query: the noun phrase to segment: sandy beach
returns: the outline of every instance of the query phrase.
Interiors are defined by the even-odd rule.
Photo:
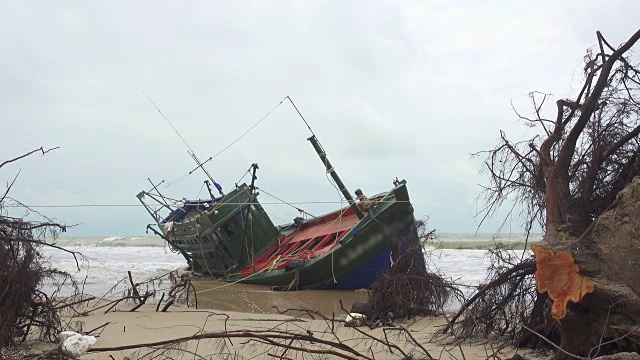
[[[407,330],[359,327],[355,329],[344,325],[346,314],[341,308],[340,301],[348,310],[354,301],[366,301],[367,293],[363,291],[318,291],[274,292],[267,287],[235,284],[227,286],[218,281],[200,281],[197,285],[200,306],[197,310],[180,304],[172,306],[167,312],[156,312],[156,303],[150,302],[133,312],[129,311],[135,304],[123,303],[104,315],[104,309],[81,317],[68,316],[64,319],[77,330],[87,331],[108,323],[102,330],[96,331],[98,341],[82,359],[194,358],[198,359],[237,358],[277,358],[288,359],[349,358],[402,359],[409,355],[427,359],[426,351],[434,358],[451,359],[486,359],[497,351],[497,347],[480,345],[451,346],[433,339],[433,334],[447,322],[442,317],[430,317],[398,323]],[[265,343],[267,337],[286,335],[298,336],[295,340],[273,338],[273,340],[309,351],[289,350]],[[508,348],[496,353],[502,360],[511,357],[517,350]],[[316,315],[312,318],[300,309],[311,309],[324,315],[326,319]],[[385,339],[399,348],[391,350],[383,343]],[[195,337],[213,337],[197,340],[186,341],[186,337]],[[334,344],[344,344],[345,349],[336,349]],[[223,335],[225,331],[233,337],[225,339]],[[180,339],[184,340],[173,344],[169,340]],[[298,309],[279,314],[286,309]],[[157,343],[142,347],[136,345]]]
[[[391,352],[382,344],[366,338],[355,330],[341,323],[335,322],[335,333],[331,332],[331,323],[321,319],[311,319],[305,316],[291,316],[276,314],[260,314],[232,311],[222,312],[202,309],[196,310],[176,306],[166,313],[156,312],[154,303],[144,306],[135,312],[127,312],[127,305],[115,312],[88,316],[81,319],[84,329],[92,329],[108,322],[93,349],[81,359],[122,359],[126,356],[132,359],[161,355],[160,358],[179,358],[183,356],[190,358],[195,354],[207,358],[227,358],[237,356],[241,358],[276,358],[268,354],[282,354],[284,349],[260,343],[254,338],[251,342],[249,337],[228,339],[210,339],[185,342],[173,347],[165,345],[115,351],[102,351],[101,349],[146,343],[151,343],[191,336],[205,332],[210,333],[220,333],[224,331],[232,332],[236,331],[255,332],[273,330],[288,331],[303,334],[310,332],[316,337],[341,342],[366,355],[378,359],[401,359],[405,356],[397,351]],[[443,318],[425,318],[415,322],[403,324],[412,335],[434,358],[451,359],[487,359],[496,349],[490,346],[476,345],[465,345],[460,348],[431,342],[433,332],[446,323]],[[387,331],[388,340],[397,345],[408,354],[413,353],[417,356],[424,355],[422,350],[407,340],[406,336],[397,331]],[[289,358],[318,358],[319,355],[289,350],[285,356]],[[358,329],[377,338],[384,339],[383,329],[370,330],[364,326]],[[506,349],[498,354],[502,360],[516,353],[515,349]],[[328,349],[326,346],[300,341],[302,347]],[[330,358],[339,358],[335,355],[324,355]],[[338,321],[346,316],[335,316]]]

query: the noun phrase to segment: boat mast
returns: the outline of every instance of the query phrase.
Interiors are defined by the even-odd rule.
[[[247,239],[247,226],[252,206],[255,187],[255,180],[257,179],[256,172],[259,168],[257,163],[253,163],[251,166],[253,170],[252,175],[251,183],[249,187],[249,204],[248,204],[245,216],[243,220],[243,238],[242,247],[244,247]],[[247,254],[248,261],[250,256],[251,258],[250,260],[255,273],[254,252],[253,236],[252,234],[251,254]]]
[[[324,150],[314,134],[308,139],[312,144],[315,150],[318,154],[321,160],[324,164],[327,172],[330,173],[333,179],[341,192],[355,212],[359,219],[363,219],[364,215],[348,190],[340,178],[330,162]]]
[[[323,148],[319,142],[315,134],[297,107],[289,96],[286,97],[295,109],[310,131],[312,135],[308,140],[311,142],[315,150],[324,164],[327,172],[330,173],[336,184],[360,220],[364,217],[364,215],[340,178],[331,164]]]

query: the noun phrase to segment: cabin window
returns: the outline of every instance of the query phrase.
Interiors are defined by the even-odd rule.
[[[241,210],[233,217],[237,222],[242,223],[243,223],[244,215],[244,210]]]
[[[231,237],[235,234],[229,225],[230,224],[224,224],[222,227],[222,228],[229,237]]]
[[[211,233],[211,238],[212,238],[214,242],[221,244],[224,246],[224,242],[222,240],[223,238],[219,231],[215,231]]]
[[[250,217],[250,220],[252,220],[260,216],[260,212],[256,206],[255,205],[251,205]]]

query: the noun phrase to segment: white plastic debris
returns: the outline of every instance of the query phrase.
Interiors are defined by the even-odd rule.
[[[61,349],[63,354],[72,358],[78,358],[86,353],[92,345],[93,345],[98,341],[94,336],[90,336],[84,335],[71,331],[66,331],[59,334],[58,338],[62,342]]]
[[[163,231],[165,235],[173,231],[174,226],[174,222],[172,221],[165,223],[164,228],[163,226]]]
[[[58,336],[58,338],[61,343],[63,342],[69,337],[78,333],[74,332],[75,331],[63,331],[65,332],[61,332]]]
[[[184,281],[191,280],[193,277],[193,272],[189,270],[184,269],[180,269],[176,271],[177,275],[180,279],[184,279]]]
[[[367,319],[366,315],[365,315],[358,313],[351,313],[346,317],[345,322],[345,326],[356,327],[362,326],[366,320]]]

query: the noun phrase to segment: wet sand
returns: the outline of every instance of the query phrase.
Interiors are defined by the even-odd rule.
[[[82,356],[81,359],[137,359],[141,358],[188,359],[196,358],[203,359],[272,359],[284,354],[282,348],[257,342],[261,339],[248,339],[248,335],[275,330],[304,335],[310,334],[320,339],[346,344],[365,357],[348,353],[354,359],[374,358],[379,359],[404,359],[403,355],[396,350],[392,352],[382,344],[367,339],[355,330],[338,322],[332,324],[319,319],[299,318],[278,314],[263,314],[229,311],[215,311],[187,309],[183,306],[171,307],[168,313],[155,312],[155,304],[146,304],[135,312],[128,312],[132,304],[118,306],[118,311],[105,314],[99,312],[89,316],[72,319],[81,322],[85,331],[109,322],[90,352]],[[432,341],[432,333],[447,322],[442,318],[424,318],[416,322],[403,324],[413,336],[435,359],[456,359],[477,360],[490,358],[497,347],[465,344],[461,347],[440,344]],[[176,346],[156,345],[142,348],[105,351],[109,348],[138,344],[146,344],[202,334],[222,333],[222,331],[239,332],[241,336],[231,339],[209,339],[185,341]],[[358,329],[380,339],[388,339],[408,354],[412,352],[419,356],[422,350],[394,331],[362,327]],[[334,355],[313,354],[289,350],[284,359],[328,359],[339,358]],[[336,347],[296,340],[291,342],[303,348],[336,350]],[[495,354],[505,360],[515,353],[515,349],[507,348]],[[532,358],[531,354],[519,351],[528,358]],[[291,340],[281,341],[287,343]]]
[[[65,323],[72,324],[77,331],[85,331],[109,323],[99,335],[92,351],[82,356],[81,359],[121,359],[156,358],[257,359],[278,358],[268,354],[282,355],[283,349],[262,343],[249,335],[267,331],[273,337],[273,330],[304,337],[309,334],[319,339],[346,344],[365,357],[355,356],[351,358],[403,359],[402,354],[396,350],[392,351],[341,322],[346,316],[340,305],[341,299],[346,310],[350,310],[354,301],[365,302],[368,296],[366,290],[348,291],[311,290],[287,292],[271,291],[268,286],[225,283],[221,281],[200,279],[193,282],[198,294],[199,309],[194,309],[178,304],[170,307],[168,312],[155,312],[156,304],[146,304],[134,312],[128,312],[135,304],[119,304],[113,311],[106,314],[98,311],[82,317],[66,317]],[[460,348],[435,342],[432,335],[447,322],[442,317],[430,317],[402,324],[418,342],[419,347],[405,336],[391,330],[358,328],[366,333],[379,339],[387,338],[405,352],[420,355],[423,346],[435,359],[461,359],[472,360],[487,359],[494,352],[490,345],[465,345]],[[209,339],[184,341],[177,345],[158,345],[125,349],[112,349],[123,346],[168,341],[204,333],[222,336],[224,331],[239,333],[239,337],[232,339]],[[328,359],[339,358],[334,355],[313,354],[290,350],[285,359]],[[296,310],[281,315],[275,307],[282,311],[289,309],[307,309],[319,312],[329,318],[336,318],[336,322],[320,319],[316,315],[313,319]],[[303,348],[336,350],[334,347],[313,342],[297,340],[292,342]],[[508,347],[497,355],[504,359],[514,354],[516,350]]]
[[[346,313],[341,309],[340,301],[342,301],[345,309],[350,312],[353,302],[367,302],[368,294],[366,290],[347,291],[343,290],[328,290],[282,291],[272,291],[269,286],[241,284],[234,284],[216,280],[195,280],[193,283],[197,292],[199,307],[221,311],[230,311],[261,314],[278,314],[278,309],[282,311],[290,309],[296,309],[313,310],[330,317],[334,314],[342,314]]]

